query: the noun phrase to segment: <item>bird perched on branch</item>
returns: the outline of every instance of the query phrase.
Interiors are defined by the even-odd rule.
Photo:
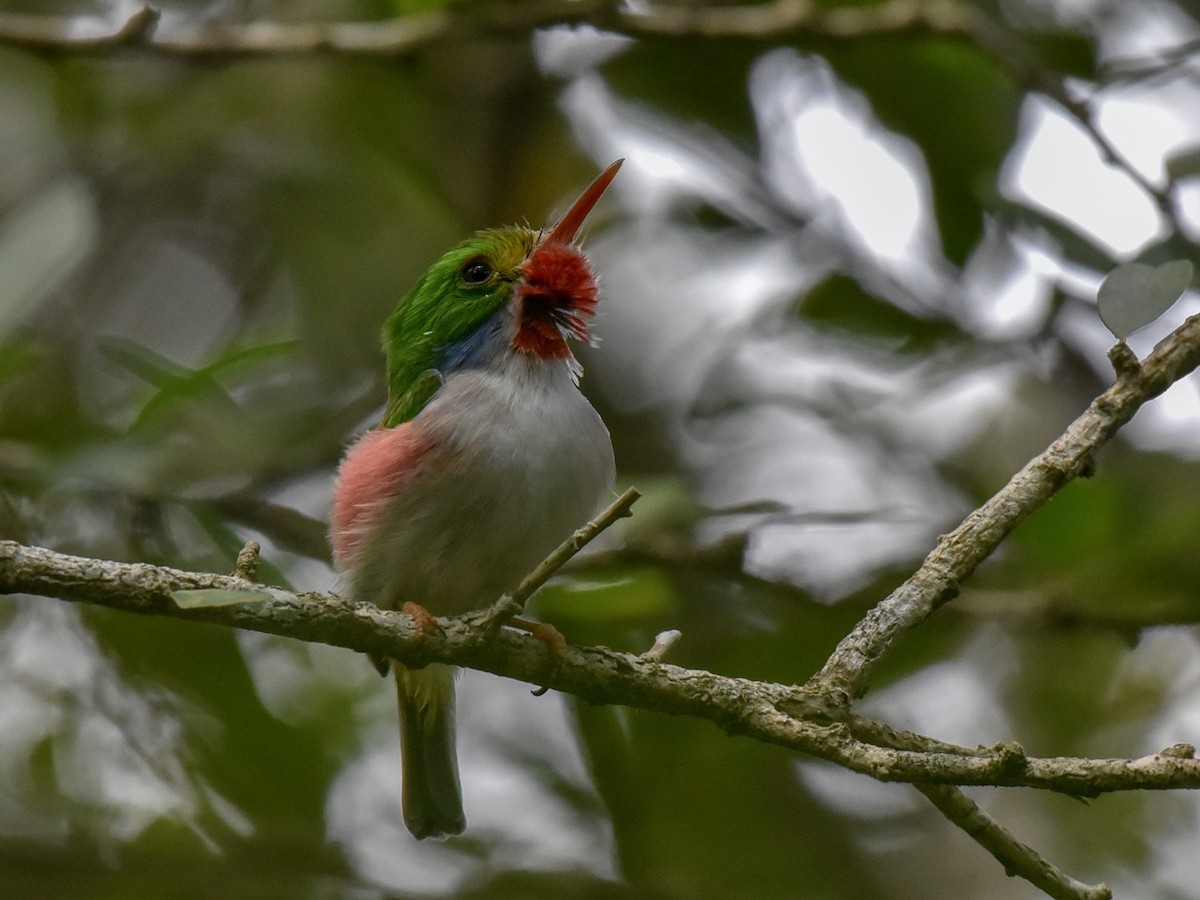
[[[335,563],[350,597],[386,608],[405,608],[419,615],[453,615],[486,606],[512,587],[562,540],[586,520],[613,487],[615,461],[607,428],[577,387],[581,371],[568,342],[588,340],[597,301],[597,283],[576,241],[581,224],[617,173],[621,160],[600,174],[555,224],[541,231],[516,226],[480,231],[436,261],[388,318],[383,330],[389,396],[383,420],[347,448],[335,485],[331,529]],[[455,669],[437,663],[413,670],[396,663],[403,755],[403,812],[406,825],[417,839],[461,834],[465,826],[455,747]]]

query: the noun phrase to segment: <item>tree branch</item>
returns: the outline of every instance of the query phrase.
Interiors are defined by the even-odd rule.
[[[931,750],[898,749],[856,738],[848,724],[830,720],[827,702],[809,688],[754,681],[675,666],[601,647],[569,647],[553,660],[541,640],[503,630],[482,644],[468,617],[437,619],[438,630],[423,634],[406,615],[329,594],[295,593],[252,583],[236,577],[76,557],[9,541],[0,543],[0,593],[35,594],[141,614],[158,615],[227,626],[338,646],[419,666],[435,661],[465,666],[568,692],[594,703],[616,704],[709,720],[725,731],[797,750],[884,781],[1031,787],[1089,797],[1112,791],[1200,788],[1200,762],[1174,749],[1138,759],[1034,758],[1013,743],[962,752],[944,743]]]
[[[1200,365],[1200,316],[1194,316],[1157,345],[1143,364],[1122,366],[1114,385],[1100,395],[1067,431],[1011,478],[1008,484],[949,533],[942,536],[915,574],[872,610],[842,641],[809,686],[834,693],[835,701],[844,704],[861,695],[871,672],[904,634],[958,594],[959,586],[1021,521],[1073,478],[1091,472],[1095,452],[1146,403]]]
[[[1064,78],[1050,69],[1035,50],[1016,33],[975,10],[962,13],[971,16],[971,24],[963,30],[977,46],[1010,73],[1025,89],[1041,93],[1053,101],[1085,131],[1106,164],[1120,171],[1152,200],[1177,238],[1188,244],[1195,245],[1183,223],[1174,184],[1169,180],[1162,188],[1156,185],[1140,171],[1094,121],[1092,104],[1073,93]],[[1184,44],[1179,50],[1186,51],[1191,44]]]
[[[468,34],[525,34],[541,27],[589,23],[633,36],[678,37],[727,37],[786,41],[803,36],[845,40],[867,35],[932,33],[954,37],[971,36],[978,21],[968,7],[946,0],[895,0],[872,6],[828,9],[810,0],[786,0],[743,6],[648,5],[632,11],[610,0],[522,0],[510,4],[474,5],[462,13],[442,10],[374,21],[292,23],[275,22],[178,24],[162,27],[158,10],[147,4],[119,26],[107,30],[79,28],[80,19],[9,13],[0,14],[0,44],[36,53],[108,54],[136,50],[186,58],[331,54],[346,56],[401,57],[442,41]]]

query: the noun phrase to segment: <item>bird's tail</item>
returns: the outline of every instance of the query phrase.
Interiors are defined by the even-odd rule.
[[[400,710],[403,763],[403,815],[407,827],[416,838],[443,838],[462,833],[465,826],[456,750],[454,667],[434,663],[416,671],[397,664],[395,670]]]

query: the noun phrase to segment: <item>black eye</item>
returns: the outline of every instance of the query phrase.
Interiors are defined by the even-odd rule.
[[[486,283],[494,275],[494,270],[486,260],[480,257],[474,257],[464,264],[460,272],[461,278],[465,284],[474,286]]]

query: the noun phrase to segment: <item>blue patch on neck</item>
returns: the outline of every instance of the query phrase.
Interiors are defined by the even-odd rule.
[[[459,341],[444,345],[440,348],[438,369],[444,376],[456,371],[488,368],[495,364],[507,350],[510,340],[506,337],[504,328],[508,311],[506,307],[502,307],[472,333]]]

